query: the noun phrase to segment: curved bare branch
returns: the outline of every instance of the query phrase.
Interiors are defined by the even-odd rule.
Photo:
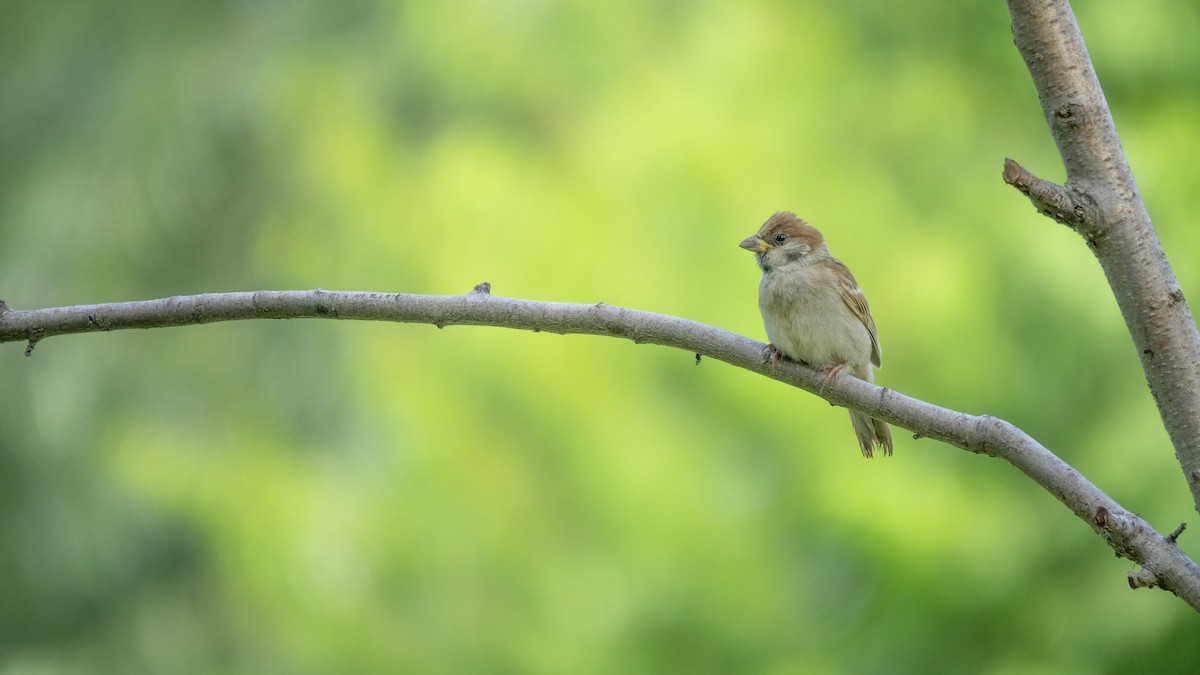
[[[949,410],[851,377],[839,377],[824,387],[822,374],[802,364],[764,359],[764,344],[716,327],[676,317],[598,303],[587,305],[493,297],[487,284],[481,284],[468,294],[449,296],[326,291],[270,291],[182,296],[154,300],[18,311],[0,304],[0,342],[27,341],[27,355],[39,340],[58,335],[138,328],[181,326],[231,320],[313,318],[427,323],[438,326],[465,325],[491,326],[566,334],[593,334],[682,349],[690,353],[710,357],[811,392],[834,404],[858,410],[913,432],[976,453],[1002,458],[1039,484],[1095,530],[1120,555],[1144,566],[1128,579],[1132,587],[1157,586],[1173,592],[1200,612],[1200,568],[1147,522],[1119,505],[1083,476],[1020,429],[1003,420]]]

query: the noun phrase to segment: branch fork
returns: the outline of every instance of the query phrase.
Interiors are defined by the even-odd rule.
[[[1036,176],[1014,160],[1006,158],[1003,173],[1003,180],[1028,197],[1039,213],[1043,214],[1069,227],[1086,238],[1093,245],[1100,229],[1095,222],[1096,212],[1095,201],[1087,194]]]

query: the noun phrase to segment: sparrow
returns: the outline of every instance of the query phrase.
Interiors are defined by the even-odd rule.
[[[873,382],[873,368],[881,367],[881,351],[876,328],[866,299],[847,266],[831,255],[819,231],[792,213],[784,211],[773,214],[755,234],[743,240],[738,246],[754,252],[762,274],[759,290],[759,306],[769,341],[764,353],[776,363],[781,355],[817,368],[826,374],[825,385],[843,371],[868,382]],[[888,424],[852,409],[849,413],[862,454],[872,458],[874,446],[879,446],[885,455],[893,454],[893,442]]]

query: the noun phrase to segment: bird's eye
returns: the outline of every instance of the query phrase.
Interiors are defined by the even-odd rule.
[[[781,244],[787,240],[787,235],[783,233],[779,233],[774,236],[774,239],[777,244]]]

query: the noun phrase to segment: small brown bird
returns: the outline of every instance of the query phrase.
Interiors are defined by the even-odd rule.
[[[757,233],[741,241],[740,247],[755,252],[757,262],[763,273],[759,289],[759,303],[773,359],[778,360],[780,354],[818,368],[826,374],[826,385],[843,370],[870,383],[873,379],[873,369],[881,366],[881,351],[874,322],[866,299],[848,268],[831,255],[820,232],[790,212],[778,212],[769,218]],[[894,451],[889,425],[852,409],[849,414],[863,455],[870,459],[877,444],[887,456]]]

